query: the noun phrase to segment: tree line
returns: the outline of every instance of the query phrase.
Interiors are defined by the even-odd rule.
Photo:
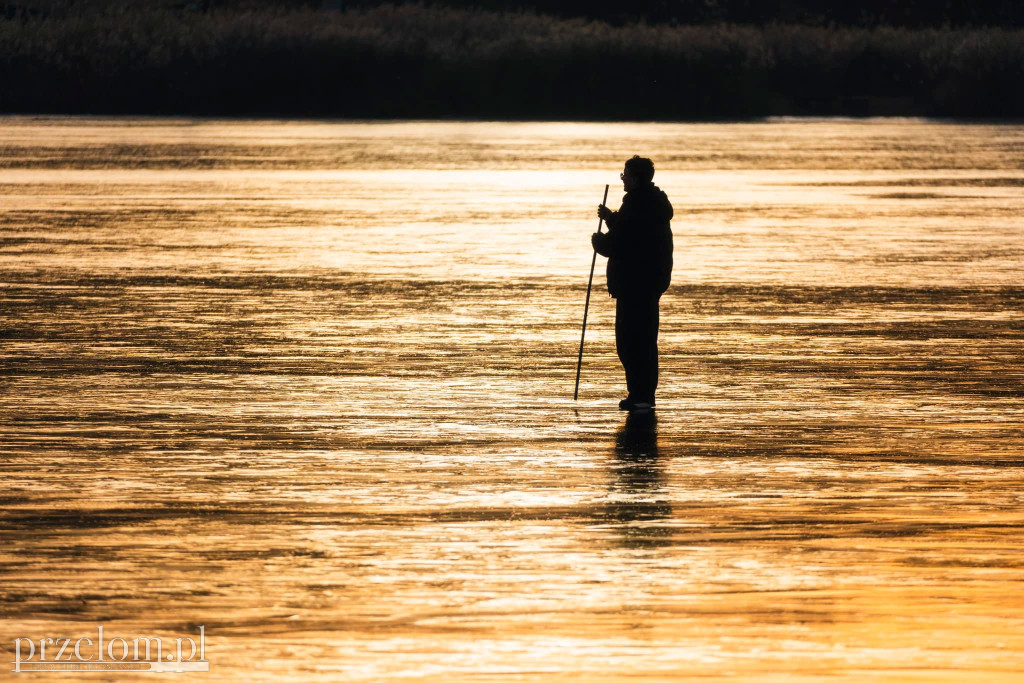
[[[1016,118],[1024,115],[1024,28],[953,28],[843,27],[772,23],[762,26],[734,24],[676,25],[633,22],[625,25],[525,12],[502,12],[409,4],[334,11],[269,8],[259,11],[189,5],[84,13],[66,20],[55,17],[0,22],[0,113],[156,114],[306,116],[341,118],[469,118],[571,120],[700,120],[788,115],[906,115]]]
[[[657,24],[698,25],[722,23],[753,25],[777,23],[820,26],[861,27],[890,26],[908,28],[951,27],[1024,26],[1024,3],[1020,0],[753,0],[586,0],[408,0],[417,3],[465,9],[477,8],[495,11],[528,11],[564,18],[577,17],[605,21],[618,25],[640,21]],[[406,0],[263,0],[264,5],[351,8],[378,6],[382,4],[404,4]],[[251,1],[220,0],[219,5],[255,4]]]
[[[205,13],[220,10],[340,10],[363,9],[386,5],[416,4],[466,10],[476,9],[505,12],[529,12],[561,18],[581,18],[623,25],[641,22],[652,24],[687,25],[735,24],[763,26],[776,23],[829,27],[853,27],[868,28],[887,26],[900,28],[985,27],[1024,27],[1024,0],[775,0],[602,0],[19,0],[0,4],[0,19],[25,19],[70,13],[77,14],[111,10],[132,11],[146,7]]]

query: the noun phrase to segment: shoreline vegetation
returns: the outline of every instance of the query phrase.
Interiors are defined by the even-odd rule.
[[[913,116],[1017,118],[1024,116],[1024,28],[958,28],[834,27],[787,24],[747,25],[613,25],[602,21],[553,17],[525,11],[499,11],[407,4],[329,11],[303,8],[223,9],[201,12],[154,6],[0,19],[0,114],[108,114],[362,118],[467,118],[611,120],[714,120],[786,115]]]

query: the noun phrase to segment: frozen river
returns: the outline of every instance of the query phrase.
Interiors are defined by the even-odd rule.
[[[10,655],[15,638],[110,636],[192,636],[204,625],[210,680],[620,681],[733,676],[762,680],[1020,680],[1024,657],[1024,126],[915,121],[773,121],[745,124],[350,123],[147,119],[0,118],[0,649]],[[596,205],[607,182],[617,207],[622,161],[636,153],[651,157],[676,210],[674,285],[662,302],[662,380],[656,417],[626,417],[615,408],[623,393],[603,275],[596,277],[579,402],[571,400]]]

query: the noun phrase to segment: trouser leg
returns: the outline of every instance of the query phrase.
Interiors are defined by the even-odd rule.
[[[659,375],[658,357],[659,296],[651,297],[626,297],[617,299],[616,308],[616,345],[619,358],[625,372],[627,387],[630,397],[643,401],[653,401]]]

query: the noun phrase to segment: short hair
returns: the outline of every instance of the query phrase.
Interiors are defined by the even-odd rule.
[[[634,154],[632,158],[626,161],[625,166],[626,170],[640,181],[645,182],[650,182],[654,176],[654,166],[652,160],[648,158],[644,158]]]

